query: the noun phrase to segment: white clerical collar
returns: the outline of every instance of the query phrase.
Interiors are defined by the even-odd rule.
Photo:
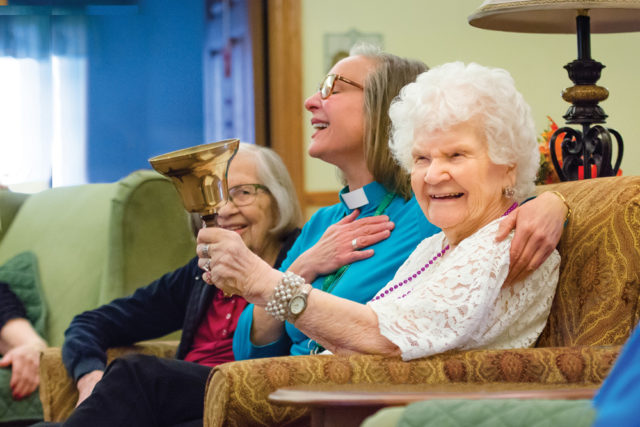
[[[342,193],[342,198],[346,204],[348,208],[352,210],[367,205],[369,202],[365,192],[362,187],[353,191],[346,193]]]

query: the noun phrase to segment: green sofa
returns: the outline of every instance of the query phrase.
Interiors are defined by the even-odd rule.
[[[530,400],[510,399],[481,399],[477,400],[459,399],[442,399],[416,402],[404,407],[393,407],[383,409],[367,419],[362,423],[360,427],[491,427],[495,426],[510,427],[542,427],[557,426],[590,427],[594,422],[596,415],[590,400],[563,400],[541,399]]]
[[[5,189],[0,190],[0,267],[10,265],[15,256],[27,252],[35,255],[36,265],[31,266],[36,276],[33,280],[40,292],[43,309],[43,334],[50,346],[61,346],[65,330],[75,315],[130,293],[161,275],[186,263],[195,253],[195,240],[189,215],[185,211],[172,182],[152,171],[142,170],[134,172],[116,183],[94,184],[49,189],[33,195],[13,193]],[[17,402],[11,400],[8,384],[11,372],[0,368],[0,424],[25,419],[43,418],[37,391],[27,399]]]

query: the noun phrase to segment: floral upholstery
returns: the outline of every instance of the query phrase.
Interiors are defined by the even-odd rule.
[[[40,367],[41,379],[39,390],[45,420],[58,422],[63,421],[70,415],[74,408],[78,398],[78,392],[74,382],[68,374],[62,362],[60,347],[51,347],[46,349],[41,357]],[[107,356],[109,364],[113,359],[131,353],[138,353],[166,357],[174,357],[177,349],[178,341],[151,341],[142,343],[129,347],[121,347],[109,349]]]
[[[500,382],[511,383],[528,383],[532,388],[542,385],[556,384],[564,387],[568,384],[594,385],[602,382],[618,355],[619,347],[597,347],[583,346],[562,348],[535,348],[512,350],[477,350],[442,354],[409,362],[403,362],[398,358],[359,355],[346,357],[332,356],[294,356],[259,359],[224,364],[213,370],[210,377],[206,395],[205,416],[205,426],[286,425],[292,422],[308,424],[308,420],[303,420],[309,413],[304,407],[271,405],[267,396],[278,388],[304,384],[375,384],[396,385],[470,383],[483,384]]]
[[[308,424],[306,408],[270,404],[267,396],[278,388],[302,384],[379,384],[526,383],[532,388],[556,384],[561,387],[571,384],[597,385],[604,379],[638,319],[640,283],[640,177],[613,177],[541,186],[538,191],[557,190],[564,195],[573,211],[558,248],[562,257],[560,279],[548,323],[535,348],[506,350],[477,350],[447,353],[409,362],[377,356],[301,356],[251,360],[220,365],[211,372],[205,396],[205,426],[272,425]]]
[[[547,326],[540,338],[537,346],[604,345],[623,344],[638,321],[640,310],[638,299],[640,295],[640,185],[640,176],[597,179],[549,185],[540,188],[561,191],[574,212],[566,228],[558,248],[562,257],[561,273],[558,288]]]

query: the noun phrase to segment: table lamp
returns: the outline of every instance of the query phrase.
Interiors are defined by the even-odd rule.
[[[590,34],[640,31],[640,0],[601,0],[589,1],[567,0],[487,0],[467,19],[471,25],[479,28],[514,32],[537,33],[577,33],[578,58],[564,66],[575,86],[563,90],[562,98],[572,104],[564,116],[567,124],[581,125],[583,129],[577,130],[567,126],[557,129],[550,138],[550,151],[554,167],[561,181],[580,179],[581,171],[585,178],[592,178],[592,170],[595,176],[614,176],[618,173],[623,153],[623,141],[621,135],[613,129],[602,126],[607,116],[598,103],[606,99],[609,93],[607,89],[596,85],[604,65],[591,58]],[[611,166],[614,137],[617,144],[617,153],[615,164]],[[557,157],[555,148],[558,141],[561,145],[562,165]]]

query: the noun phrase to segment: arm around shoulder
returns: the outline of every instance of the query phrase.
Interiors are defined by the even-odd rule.
[[[510,285],[523,279],[534,271],[546,260],[556,247],[562,235],[564,225],[570,214],[570,208],[559,192],[544,192],[534,199],[524,204],[507,216],[501,224],[498,235],[498,240],[504,239],[511,230],[515,228],[515,234],[511,244],[510,253],[510,270],[505,285]]]

